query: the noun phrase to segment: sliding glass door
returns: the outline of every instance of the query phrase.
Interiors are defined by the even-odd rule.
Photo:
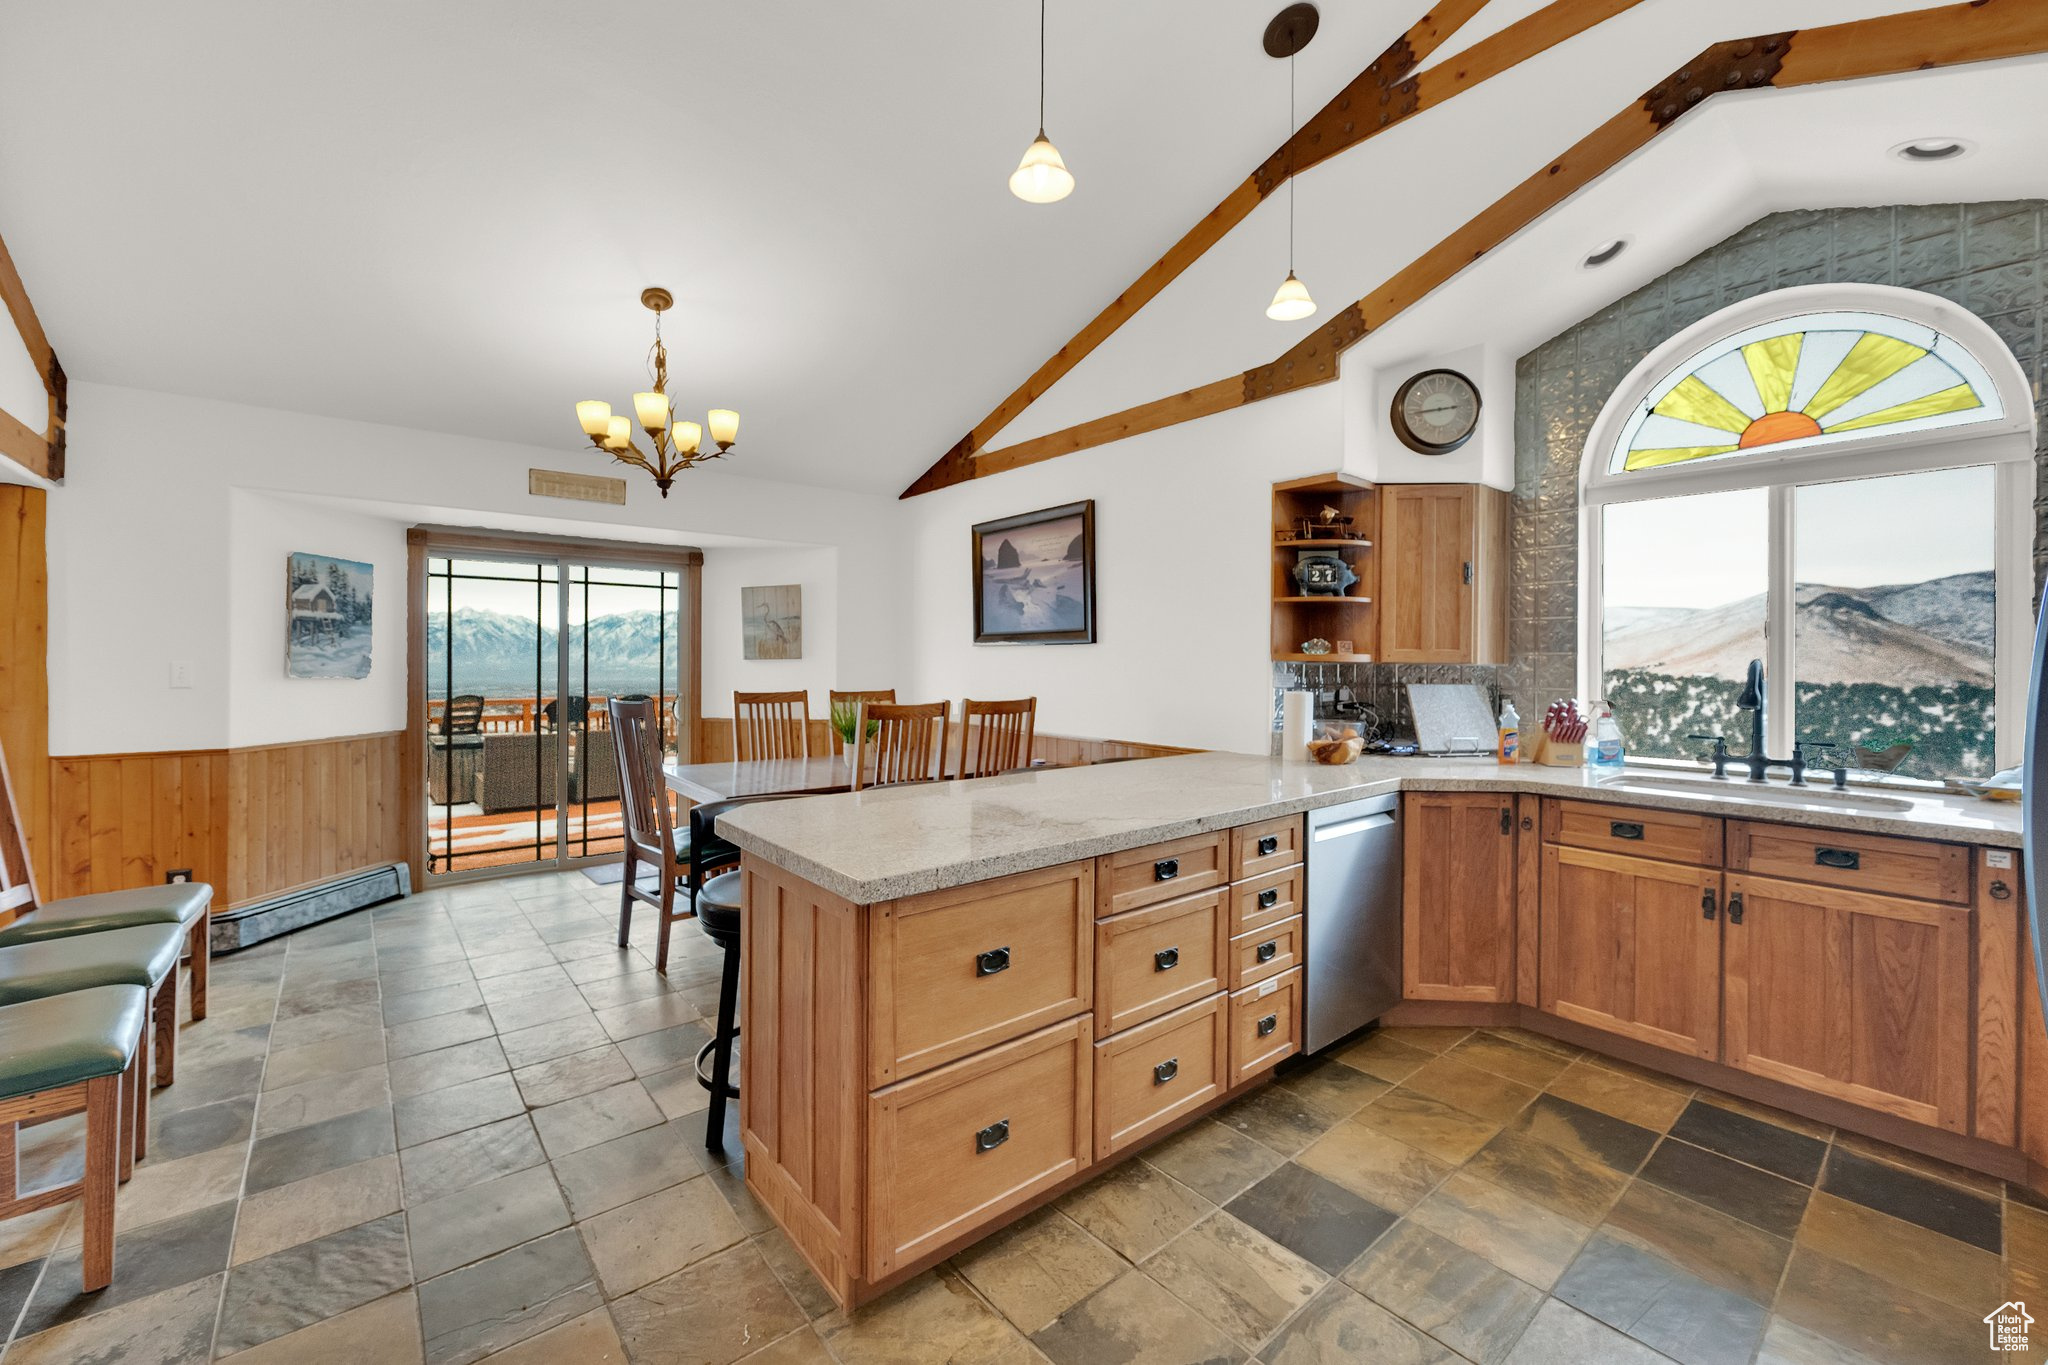
[[[657,698],[668,754],[686,749],[697,708],[683,685],[695,656],[695,553],[676,551],[663,563],[608,563],[596,555],[534,552],[547,543],[464,534],[447,546],[415,531],[415,746],[421,778],[421,873],[430,878],[497,874],[612,860],[622,853],[620,773],[606,706],[611,697]]]

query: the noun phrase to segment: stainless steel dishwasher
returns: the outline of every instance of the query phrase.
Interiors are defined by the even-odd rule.
[[[1401,1001],[1403,847],[1398,794],[1389,794],[1309,811],[1306,865],[1306,1051],[1317,1052],[1377,1018]]]

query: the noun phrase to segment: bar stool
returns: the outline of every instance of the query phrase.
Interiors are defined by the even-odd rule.
[[[38,904],[32,912],[0,929],[0,948],[44,942],[113,930],[173,924],[186,933],[191,975],[190,1017],[195,1023],[206,1018],[210,954],[209,911],[214,889],[206,883],[188,883],[87,894]]]
[[[174,1082],[177,1034],[176,1007],[176,968],[185,931],[175,923],[117,929],[0,948],[0,1006],[33,1001],[103,986],[128,985],[141,988],[149,994],[154,1036],[154,1083],[166,1087]]]

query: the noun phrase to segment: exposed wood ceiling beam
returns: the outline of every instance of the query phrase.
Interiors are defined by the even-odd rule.
[[[1687,112],[1724,90],[1761,87],[1788,88],[2048,52],[2048,4],[2040,0],[1966,0],[1960,3],[1823,27],[1731,40],[1707,49],[1357,302],[1344,309],[1269,365],[964,460],[935,467],[902,497],[1021,467],[1334,380],[1339,355],[1643,146]]]
[[[1145,272],[996,407],[902,495],[907,498],[993,471],[981,469],[976,459],[988,442],[1241,222],[1290,178],[1641,2],[1637,0],[1557,0],[1480,41],[1454,59],[1419,74],[1411,74],[1481,9],[1487,0],[1442,0],[1336,95]]]
[[[0,240],[0,300],[4,300],[15,327],[45,387],[48,398],[47,426],[38,434],[17,417],[0,409],[0,452],[42,478],[62,479],[64,470],[66,399],[66,379],[36,315],[18,272],[4,244]]]

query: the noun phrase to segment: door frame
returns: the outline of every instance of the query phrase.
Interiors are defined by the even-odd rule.
[[[499,532],[481,528],[420,524],[407,529],[407,679],[406,728],[402,751],[402,807],[405,824],[405,853],[414,887],[423,888],[518,874],[495,868],[429,874],[426,867],[425,796],[427,562],[430,557],[550,560],[674,571],[680,575],[675,667],[679,690],[687,694],[687,709],[676,730],[680,761],[692,762],[702,742],[702,551],[697,548],[544,534]],[[558,763],[557,811],[566,797],[567,767]],[[558,871],[564,864],[558,858],[529,871]]]

